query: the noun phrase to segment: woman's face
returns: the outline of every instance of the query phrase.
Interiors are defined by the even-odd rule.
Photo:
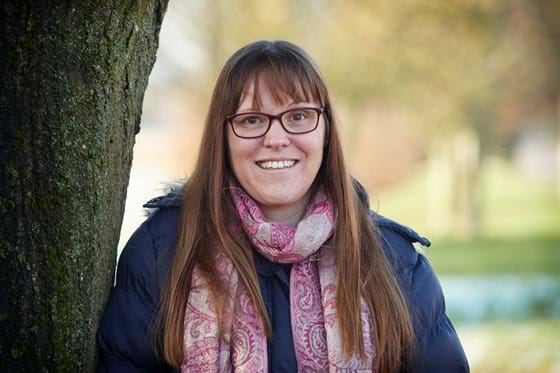
[[[235,176],[245,191],[260,205],[265,215],[269,218],[274,214],[274,210],[282,210],[291,209],[302,212],[307,202],[309,190],[318,172],[322,161],[325,132],[324,116],[320,115],[317,130],[308,133],[295,135],[287,133],[276,118],[272,123],[268,132],[263,137],[252,139],[245,139],[237,137],[228,123],[227,128],[227,137],[230,161]],[[252,107],[254,91],[253,84],[249,84],[236,113],[258,111],[270,114],[277,114],[289,109],[300,107],[320,107],[317,102],[293,102],[289,97],[287,102],[280,104],[275,102],[270,92],[265,85],[261,84],[258,90],[262,107],[258,110]],[[271,168],[271,162],[296,161],[292,166],[289,162],[276,163],[275,167],[288,165],[289,167],[277,168]]]

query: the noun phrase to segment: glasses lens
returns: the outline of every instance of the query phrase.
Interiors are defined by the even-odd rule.
[[[266,130],[268,126],[268,119],[265,115],[252,113],[235,116],[232,120],[233,127],[235,132],[238,136],[247,137],[253,137],[262,135]]]
[[[318,112],[314,110],[310,109],[295,109],[285,113],[282,117],[283,124],[289,131],[294,133],[305,132],[312,130],[317,125],[318,119]]]

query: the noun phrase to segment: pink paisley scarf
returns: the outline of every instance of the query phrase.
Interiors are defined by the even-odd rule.
[[[230,192],[247,237],[254,248],[271,261],[293,264],[290,276],[290,310],[294,345],[299,372],[315,372],[322,371],[373,372],[374,348],[371,342],[371,328],[368,309],[362,298],[362,318],[367,361],[354,357],[349,360],[343,360],[339,326],[337,321],[335,300],[336,286],[334,248],[321,247],[333,232],[333,211],[330,202],[321,190],[316,193],[298,225],[294,227],[267,221],[259,207],[241,188],[231,187]],[[218,258],[218,270],[229,286],[231,296],[226,304],[226,313],[223,317],[224,339],[219,338],[217,316],[213,308],[210,291],[196,265],[192,277],[192,284],[184,320],[184,345],[185,357],[181,368],[183,372],[268,372],[267,343],[262,323],[239,276],[230,259],[222,254]]]

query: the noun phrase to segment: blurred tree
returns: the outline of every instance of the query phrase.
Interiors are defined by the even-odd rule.
[[[560,196],[560,2],[553,0],[537,0],[535,3],[537,11],[537,16],[539,20],[538,24],[541,25],[543,36],[547,43],[548,59],[547,68],[549,72],[544,91],[553,116],[556,128],[556,149],[557,153],[556,162],[556,175],[557,191]]]
[[[84,1],[68,3],[6,0],[0,6],[0,211],[3,218],[0,231],[0,371],[5,372],[35,371],[70,372],[94,371],[96,359],[95,335],[107,295],[113,282],[117,244],[123,213],[135,134],[139,131],[143,97],[158,45],[158,33],[167,4],[167,0],[115,1]]]
[[[471,238],[479,232],[480,219],[478,175],[481,163],[527,124],[527,120],[516,120],[498,129],[497,112],[506,105],[529,116],[542,109],[542,102],[552,87],[558,88],[557,63],[548,57],[546,37],[539,30],[539,22],[533,2],[494,0],[490,1],[418,2],[356,1],[332,2],[334,8],[323,40],[332,45],[330,49],[324,44],[318,47],[330,55],[323,64],[328,76],[335,77],[334,86],[353,106],[352,111],[370,113],[369,105],[382,105],[407,115],[425,149],[428,165],[427,215],[433,230],[464,238]],[[387,121],[388,117],[366,117],[349,122],[352,138],[360,138],[364,126],[376,125],[380,121]],[[548,3],[546,12],[550,22],[557,24],[557,8]],[[333,50],[332,44],[343,47]],[[364,157],[356,157],[364,164]],[[379,136],[387,132],[380,129]],[[503,99],[515,96],[514,100]]]

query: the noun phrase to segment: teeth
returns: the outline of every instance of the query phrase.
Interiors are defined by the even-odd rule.
[[[257,164],[260,168],[267,169],[279,169],[292,167],[296,162],[297,161],[291,160],[287,160],[285,161],[267,161],[257,162]]]

